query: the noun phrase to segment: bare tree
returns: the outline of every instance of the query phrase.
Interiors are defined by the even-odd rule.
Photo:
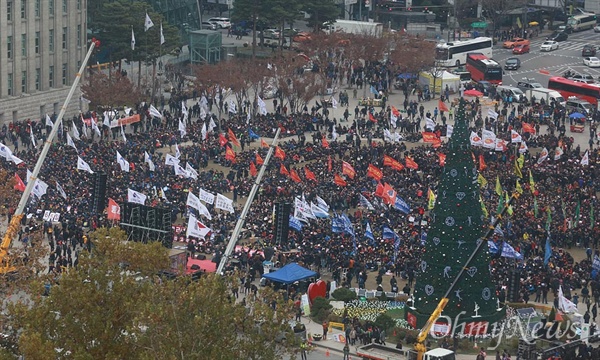
[[[85,97],[90,100],[90,107],[94,108],[98,106],[107,106],[112,107],[135,104],[141,101],[142,95],[139,90],[128,77],[116,72],[110,76],[102,72],[95,72],[87,77],[87,82],[81,85],[81,89]]]

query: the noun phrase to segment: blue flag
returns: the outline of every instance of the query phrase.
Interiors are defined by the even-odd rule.
[[[367,222],[366,228],[365,232],[364,237],[369,239],[373,241],[374,241],[374,238],[371,227],[370,228],[370,223]]]
[[[342,218],[339,215],[335,214],[332,218],[332,232],[335,233],[342,233],[344,230],[344,222]]]
[[[374,95],[378,95],[379,93],[376,88],[372,85],[371,84],[370,91],[370,92],[374,94]]]
[[[345,213],[341,215],[341,216],[343,223],[344,228],[343,229],[344,232],[354,237],[355,237],[354,227],[353,226],[350,220],[346,214]]]
[[[420,241],[421,239],[421,245],[425,245],[426,244],[427,236],[427,232],[423,230],[421,234]]]
[[[260,136],[256,134],[253,130],[249,128],[248,130],[250,139],[253,140],[257,140],[261,137]]]
[[[303,226],[302,222],[297,218],[291,215],[289,217],[289,227],[297,231],[301,231]]]
[[[600,271],[600,257],[596,255],[593,260],[592,270]]]
[[[369,210],[375,210],[375,209],[372,203],[361,194],[359,194],[359,206],[363,207]]]
[[[407,203],[400,197],[398,196],[396,196],[395,205],[394,203],[394,208],[406,214],[409,214],[411,210]]]
[[[491,254],[497,254],[499,250],[495,242],[491,240],[488,240],[488,246],[490,255]]]
[[[504,257],[520,260],[524,257],[514,249],[511,245],[504,241],[501,256]]]
[[[550,238],[550,233],[548,233],[548,234],[545,245],[544,264],[545,265],[547,265],[552,255],[552,250]]]

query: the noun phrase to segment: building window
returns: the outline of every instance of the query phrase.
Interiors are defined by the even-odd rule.
[[[81,25],[78,25],[77,28],[77,46],[80,47],[81,45]]]
[[[11,36],[7,36],[7,57],[8,59],[12,59],[13,47],[13,37]]]
[[[7,19],[8,21],[12,21],[13,3],[12,1],[7,1]]]
[[[25,0],[21,0],[21,19],[26,19],[26,2]]]
[[[35,88],[38,92],[40,90],[41,72],[42,71],[38,68],[36,69],[35,82]]]
[[[36,32],[35,35],[35,54],[39,54],[40,52],[40,32]]]
[[[49,11],[49,15],[52,16],[54,16],[54,0],[48,0],[49,8],[48,6]]]
[[[27,93],[27,71],[22,71],[21,84],[22,87],[21,92],[23,93]]]
[[[22,57],[26,57],[27,55],[27,38],[26,34],[22,34],[21,39],[21,45],[22,53]]]
[[[63,9],[63,13],[67,13],[68,9],[67,0],[63,0],[63,6],[62,4]]]
[[[67,63],[64,63],[62,67],[62,83],[63,85],[67,85]]]
[[[54,52],[54,29],[50,29],[49,32],[48,40],[49,44],[49,50],[50,52]]]
[[[77,0],[77,10],[81,10],[82,1],[81,0]]]
[[[49,87],[52,88],[54,87],[54,66],[49,66],[49,74],[48,72],[49,80]]]
[[[67,27],[63,27],[62,40],[62,49],[65,50],[67,49]]]
[[[7,85],[8,95],[13,95],[13,74],[9,72],[7,80]]]
[[[40,17],[40,15],[41,9],[40,11],[41,6],[41,2],[40,0],[36,0],[35,3],[35,15],[36,17]]]

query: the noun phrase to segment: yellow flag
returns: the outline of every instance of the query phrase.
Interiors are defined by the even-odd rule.
[[[522,28],[522,25],[520,17],[517,17],[517,26],[520,28]]]
[[[530,169],[529,171],[529,180],[531,193],[534,193],[535,191],[535,183]]]
[[[477,180],[480,185],[481,189],[482,188],[486,187],[488,183],[487,180],[483,177],[481,173],[479,173],[478,176]]]
[[[509,216],[512,216],[513,212],[513,210],[512,205],[509,205],[507,211],[507,212]],[[505,192],[505,204],[508,205],[509,203],[510,198],[509,197],[508,192]]]
[[[517,193],[522,194],[523,194],[523,190],[521,185],[519,179],[516,180],[516,185],[515,189]]]
[[[514,169],[516,177],[523,178],[523,175],[521,169],[519,165],[518,160],[515,160]]]
[[[517,158],[517,162],[520,170],[521,168],[521,171],[524,165],[525,157],[524,159],[524,154],[519,154],[521,155]]]
[[[435,196],[432,190],[430,189],[428,189],[428,209],[430,210],[434,209],[435,204],[435,200],[436,200]]]
[[[480,194],[479,199],[481,206],[481,208],[483,213],[486,218],[489,217],[489,214],[483,201]]]
[[[497,176],[496,180],[495,191],[498,196],[502,196],[503,195],[503,191],[502,187],[500,183],[499,177]]]

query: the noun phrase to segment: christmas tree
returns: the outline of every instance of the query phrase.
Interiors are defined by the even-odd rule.
[[[488,240],[482,238],[489,228],[481,207],[477,168],[472,154],[465,108],[465,102],[461,99],[455,118],[454,130],[448,145],[448,151],[445,164],[438,188],[434,209],[430,212],[431,226],[427,234],[426,249],[417,270],[413,307],[407,309],[406,318],[413,327],[421,328],[436,308],[459,272],[480,242]],[[473,260],[458,283],[448,297],[449,301],[441,314],[450,318],[457,332],[480,333],[484,331],[480,326],[487,327],[487,331],[491,331],[491,325],[503,317],[504,311],[498,309],[495,286],[491,279],[489,263],[491,259],[486,245]],[[460,315],[456,324],[456,318],[463,310],[465,314]]]

